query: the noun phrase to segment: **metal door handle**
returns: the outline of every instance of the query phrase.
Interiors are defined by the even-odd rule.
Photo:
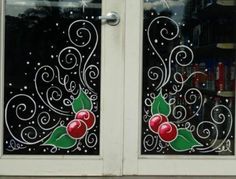
[[[106,21],[109,25],[113,26],[118,25],[120,21],[120,17],[118,13],[116,12],[112,12],[114,11],[107,13],[107,15],[103,16],[99,16],[98,19],[104,21]]]

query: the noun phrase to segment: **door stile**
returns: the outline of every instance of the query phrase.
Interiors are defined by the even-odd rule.
[[[126,0],[126,23],[125,56],[125,95],[124,102],[125,100],[124,123],[124,162],[123,171],[124,175],[132,175],[137,174],[138,168],[138,157],[140,152],[139,148],[140,142],[139,144],[140,133],[139,129],[141,125],[140,121],[141,113],[141,103],[142,71],[142,43],[143,15],[142,8],[143,4],[141,1],[131,0]],[[130,8],[134,6],[136,8]]]
[[[103,165],[104,175],[122,175],[122,165],[123,139],[123,117],[124,105],[123,107],[124,91],[123,93],[124,85],[123,81],[124,77],[124,59],[123,55],[125,50],[123,46],[124,42],[125,10],[125,0],[118,1],[116,0],[105,0],[106,4],[104,2],[102,15],[105,15],[109,12],[113,11],[117,12],[120,16],[121,22],[116,26],[111,26],[104,23],[102,26],[102,43],[107,45],[102,46],[102,58],[103,64],[102,69],[103,79],[102,77],[101,95],[105,97],[100,98],[102,103],[101,112],[103,115],[104,120],[102,126],[103,130],[103,140],[102,138],[104,144],[103,149],[104,163]]]

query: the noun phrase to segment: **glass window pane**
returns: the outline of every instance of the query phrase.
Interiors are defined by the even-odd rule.
[[[143,155],[151,154],[156,155],[234,155],[235,135],[234,121],[235,111],[235,63],[236,31],[235,27],[236,21],[236,7],[233,0],[222,1],[176,0],[144,0],[143,58],[142,118],[141,151]]]
[[[4,96],[5,114],[4,145],[4,154],[34,154],[99,155],[100,109],[100,37],[101,33],[100,22],[96,19],[101,13],[101,0],[5,0],[5,7],[5,79]]]

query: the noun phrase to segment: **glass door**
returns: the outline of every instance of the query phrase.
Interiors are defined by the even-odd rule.
[[[122,91],[123,85],[122,81],[123,69],[122,61],[123,25],[123,20],[116,26],[111,26],[100,20],[99,16],[105,15],[110,11],[116,11],[123,19],[123,2],[92,0],[65,0],[60,1],[52,0],[6,0],[2,2],[1,38],[1,97],[2,101],[1,114],[1,144],[0,175],[117,175],[121,174],[122,158],[122,122],[123,110],[122,103],[123,95]],[[120,121],[117,125],[113,125],[116,121]],[[116,96],[112,95],[116,90]]]
[[[134,10],[127,10],[141,15],[137,17],[127,15],[126,39],[127,51],[133,51],[132,55],[126,54],[126,78],[125,127],[125,155],[124,174],[162,175],[235,175],[235,167],[236,162],[235,153],[235,63],[236,55],[235,51],[236,35],[236,2],[232,0],[218,0],[214,1],[200,0],[144,0],[139,2],[139,8]],[[134,24],[138,27],[135,31],[130,30]],[[129,7],[137,2],[127,2]],[[131,146],[130,141],[138,141]]]

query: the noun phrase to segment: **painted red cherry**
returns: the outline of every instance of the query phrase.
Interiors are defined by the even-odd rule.
[[[95,124],[96,117],[95,117],[94,113],[88,110],[84,110],[86,109],[82,110],[81,110],[76,114],[75,119],[79,119],[85,122],[87,126],[87,127],[89,131]]]
[[[149,127],[151,131],[157,134],[158,134],[158,129],[161,124],[168,121],[167,117],[165,115],[157,114],[153,116],[152,116],[150,120],[149,121]]]
[[[170,142],[176,139],[178,132],[177,128],[175,124],[170,122],[165,122],[161,124],[158,130],[160,139],[165,142]]]
[[[85,122],[81,120],[75,119],[70,122],[68,124],[66,128],[67,132],[72,138],[79,139],[83,138],[85,135],[87,130],[87,126]]]

